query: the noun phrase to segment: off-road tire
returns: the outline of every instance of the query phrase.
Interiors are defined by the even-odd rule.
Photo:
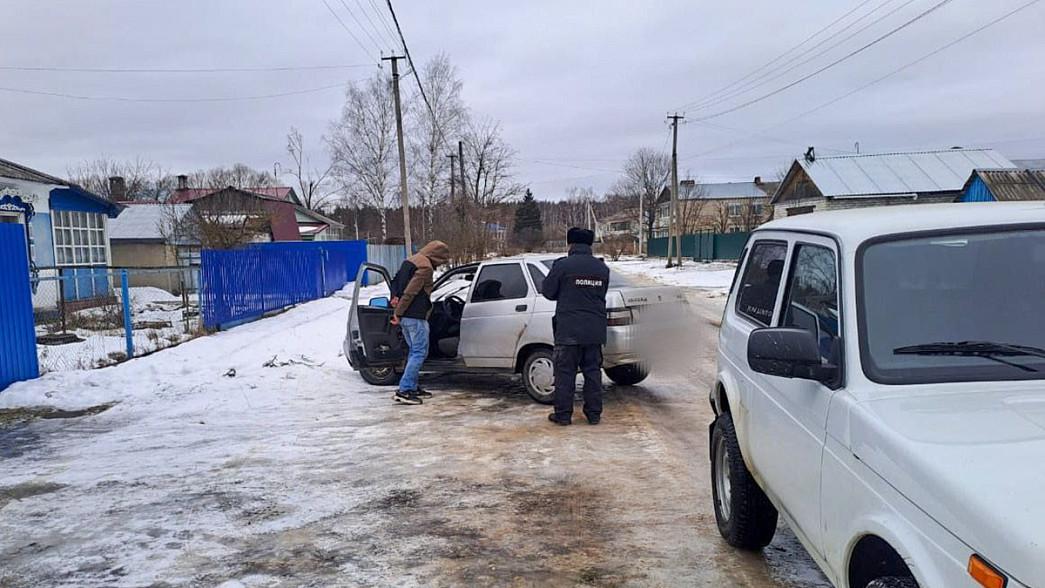
[[[398,384],[402,376],[400,372],[390,366],[389,368],[365,368],[360,371],[362,378],[369,384],[376,386],[393,386]]]
[[[649,374],[648,369],[637,364],[627,364],[604,369],[607,376],[615,383],[619,385],[631,386],[638,384],[647,378]]]
[[[919,588],[917,581],[915,579],[908,577],[902,577],[890,576],[876,579],[867,584],[865,588]]]
[[[778,512],[751,475],[743,460],[731,415],[725,412],[716,419],[711,441],[711,475],[715,516],[720,533],[727,543],[735,547],[748,550],[760,550],[770,543],[775,533],[778,519]],[[717,477],[720,466],[727,468],[724,472],[728,480],[728,509],[726,514],[720,501],[720,485]]]
[[[554,369],[554,359],[552,349],[540,348],[531,352],[527,357],[522,368],[522,379],[528,395],[535,401],[541,404],[550,405],[554,403],[554,393],[546,393],[535,386],[530,377],[531,371],[535,362],[542,361],[547,361],[550,366]]]

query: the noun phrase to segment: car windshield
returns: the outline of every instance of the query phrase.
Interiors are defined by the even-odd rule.
[[[866,247],[859,256],[861,352],[865,374],[876,382],[891,384],[1032,379],[1045,379],[1045,229],[946,235],[879,242]]]
[[[613,288],[630,287],[634,285],[625,277],[618,272],[611,270],[608,287]],[[542,260],[542,264],[546,266],[550,270],[555,260],[553,259]]]

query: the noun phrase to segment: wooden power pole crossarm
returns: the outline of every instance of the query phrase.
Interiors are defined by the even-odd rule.
[[[406,58],[404,56],[388,56],[381,59],[391,61],[394,103],[397,125],[398,148],[400,176],[401,201],[403,209],[404,237],[407,255],[413,255],[411,232],[410,210],[407,179],[403,124],[399,83],[398,60]]]

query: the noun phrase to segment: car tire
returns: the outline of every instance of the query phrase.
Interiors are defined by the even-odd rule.
[[[711,475],[715,516],[720,533],[727,543],[735,547],[748,550],[760,550],[770,543],[775,533],[778,519],[778,512],[747,469],[742,456],[731,415],[725,412],[716,419],[711,440]]]
[[[876,579],[868,583],[865,588],[919,588],[917,581],[915,579],[908,577],[902,577],[890,576]]]
[[[615,383],[619,385],[630,386],[638,384],[647,378],[649,374],[648,369],[637,364],[627,364],[604,369],[607,376]]]
[[[360,371],[362,378],[369,384],[376,386],[391,386],[399,384],[402,374],[393,367],[387,367],[385,368],[365,368]]]
[[[527,392],[533,400],[541,404],[549,405],[554,403],[554,362],[552,350],[545,348],[535,350],[528,355],[523,365],[522,372],[522,379]]]

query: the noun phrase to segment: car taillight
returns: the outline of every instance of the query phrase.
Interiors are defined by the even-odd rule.
[[[608,309],[607,314],[607,326],[624,326],[633,324],[633,315],[631,310],[627,308],[621,309]]]

